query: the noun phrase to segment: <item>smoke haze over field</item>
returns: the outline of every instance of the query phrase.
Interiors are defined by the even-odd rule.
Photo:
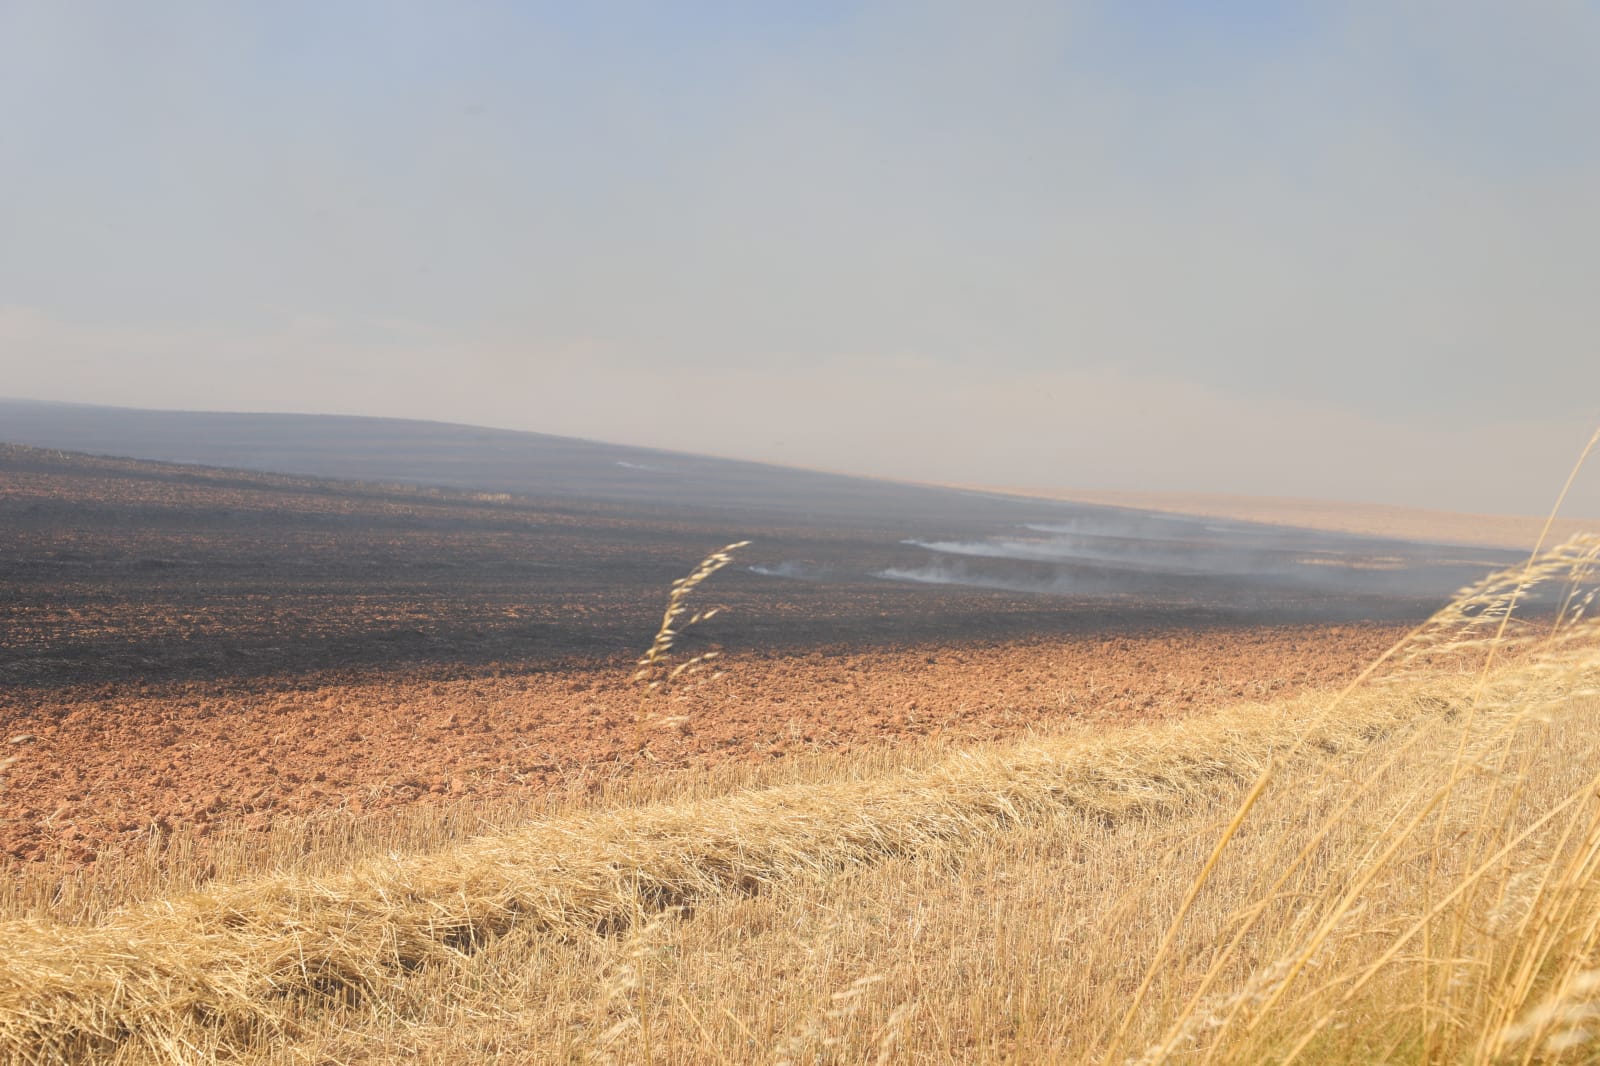
[[[1402,598],[1444,597],[1455,588],[1480,577],[1486,565],[1483,553],[1376,538],[1365,538],[1242,523],[1216,523],[1185,517],[1091,508],[1060,524],[1029,523],[976,540],[906,540],[901,543],[929,553],[922,563],[885,568],[878,576],[892,580],[968,585],[1059,594],[1129,594],[1156,587],[1175,588],[1193,581],[1191,593],[1216,595],[1219,590],[1249,590],[1246,595],[1261,595],[1264,590],[1361,594]]]
[[[1600,11],[1590,5],[1177,3],[767,5],[66,4],[24,0],[0,7],[0,395],[163,408],[337,412],[456,421],[899,478],[1020,487],[1229,492],[1368,500],[1478,511],[1542,512],[1600,413],[1600,308],[1589,290],[1600,265]],[[1569,510],[1600,515],[1600,473],[1589,472]]]

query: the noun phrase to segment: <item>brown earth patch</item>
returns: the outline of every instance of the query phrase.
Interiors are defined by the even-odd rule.
[[[504,665],[475,669],[153,684],[95,684],[25,690],[0,697],[8,754],[20,757],[7,773],[0,852],[14,859],[94,861],[103,852],[138,847],[152,835],[187,826],[202,834],[221,824],[266,827],[275,819],[331,808],[376,812],[466,794],[492,797],[528,790],[593,786],[620,775],[726,762],[775,760],[810,750],[842,751],[930,736],[982,740],[1079,724],[1165,718],[1237,701],[1277,697],[1350,678],[1400,634],[1387,626],[1248,626],[860,650],[826,648],[797,653],[744,653],[728,658],[723,675],[650,712],[684,716],[681,726],[647,728],[647,758],[636,755],[639,696],[627,658],[608,668]]]

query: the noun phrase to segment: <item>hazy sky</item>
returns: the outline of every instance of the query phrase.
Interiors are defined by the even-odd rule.
[[[0,395],[145,406],[382,414],[462,421],[917,479],[1020,486],[1251,492],[1530,512],[1546,507],[1600,414],[1600,4],[1581,2],[906,4],[161,3],[0,2]],[[1590,472],[1576,509],[1600,515],[1600,473]]]

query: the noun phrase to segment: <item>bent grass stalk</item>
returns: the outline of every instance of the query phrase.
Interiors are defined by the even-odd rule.
[[[718,571],[733,561],[733,553],[749,545],[751,541],[743,540],[729,544],[706,557],[685,577],[674,580],[660,624],[650,646],[638,661],[633,680],[643,686],[634,721],[635,758],[643,758],[648,756],[646,732],[651,698],[666,698],[675,683],[700,671],[720,654],[713,649],[676,665],[671,662],[678,639],[690,628],[717,615],[722,608],[714,607],[691,614],[688,601],[691,593]],[[682,721],[679,717],[664,717],[657,725],[672,725]]]

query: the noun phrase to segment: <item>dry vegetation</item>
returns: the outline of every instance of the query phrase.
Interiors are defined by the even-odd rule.
[[[802,1062],[897,1061],[1585,1061],[1596,1055],[1590,1021],[1600,1010],[1600,802],[1600,628],[1587,616],[1600,537],[1575,541],[1461,599],[1345,691],[1237,707],[1186,719],[986,746],[817,759],[807,765],[637,784],[462,840],[461,823],[435,813],[384,833],[371,826],[326,839],[288,827],[238,839],[230,877],[190,869],[173,853],[77,883],[70,908],[30,890],[13,892],[0,985],[0,1054],[10,1061],[434,1061]],[[1520,621],[1511,610],[1532,583],[1572,590],[1559,616]]]

